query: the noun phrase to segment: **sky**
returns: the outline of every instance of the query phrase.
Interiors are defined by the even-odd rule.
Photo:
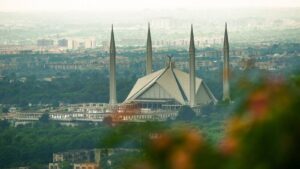
[[[221,8],[260,7],[278,8],[279,7],[300,7],[300,0],[0,0],[0,11],[12,12],[25,11],[65,11],[80,10],[84,11],[113,10],[135,10],[152,9],[156,10],[163,9],[176,9],[180,8],[191,9],[204,9]]]

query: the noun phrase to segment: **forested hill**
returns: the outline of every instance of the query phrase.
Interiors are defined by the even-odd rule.
[[[84,72],[78,72],[80,71],[71,73],[67,76],[54,78],[50,83],[50,81],[40,80],[33,76],[25,77],[27,78],[23,81],[12,76],[6,78],[0,81],[0,104],[17,104],[23,106],[28,105],[28,103],[37,104],[39,103],[44,104],[56,104],[59,102],[70,103],[93,102],[108,102],[108,96],[109,88],[108,79],[107,75],[103,72],[92,71]],[[136,78],[128,76],[126,77],[120,77],[117,81],[118,100],[123,101],[127,96],[136,80]]]

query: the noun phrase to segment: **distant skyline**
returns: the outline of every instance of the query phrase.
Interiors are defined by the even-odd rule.
[[[86,0],[0,0],[0,11],[11,12],[22,12],[26,11],[30,12],[35,11],[70,11],[74,10],[91,11],[121,10],[125,10],[160,9],[176,9],[180,8],[193,9],[212,9],[216,8],[218,9],[222,8],[226,9],[230,8],[261,7],[275,8],[282,7],[300,7],[300,0],[150,0]]]

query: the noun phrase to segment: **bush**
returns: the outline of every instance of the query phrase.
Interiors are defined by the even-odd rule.
[[[178,113],[177,120],[190,121],[194,119],[195,119],[196,115],[196,113],[188,106],[182,106],[179,111]]]

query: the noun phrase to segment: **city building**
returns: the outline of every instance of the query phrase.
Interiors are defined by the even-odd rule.
[[[92,49],[96,47],[96,40],[93,38],[89,38],[91,39],[70,39],[66,40],[68,41],[66,46],[64,47],[68,47],[67,48],[72,50],[83,49]]]
[[[67,164],[71,165],[74,169],[105,169],[104,165],[105,166],[110,166],[117,161],[111,157],[115,154],[124,154],[138,152],[140,151],[136,149],[116,148],[114,149],[108,149],[104,148],[106,149],[101,149],[79,150],[75,150],[64,152],[57,153],[53,153],[53,158],[52,162],[48,164],[48,168],[51,169],[62,169],[63,164]]]
[[[40,39],[38,40],[37,41],[37,46],[43,47],[47,47],[55,45],[54,44],[54,40],[48,39]]]
[[[66,39],[61,39],[59,40],[58,41],[58,46],[61,47],[68,47],[68,40]]]
[[[85,166],[90,167],[92,168],[90,169],[96,169],[98,168],[98,164],[94,163],[95,159],[95,151],[93,150],[74,150],[70,151],[57,153],[53,153],[53,158],[52,162],[48,164],[48,168],[51,169],[61,169],[61,167],[64,162],[69,163],[69,164],[74,166],[75,169],[75,164],[76,162],[76,167],[80,167],[80,169],[84,168]],[[84,169],[88,169],[90,168],[86,168]]]
[[[72,163],[77,162],[90,162],[94,160],[94,154],[93,150],[73,150],[75,151],[70,151],[59,153],[54,153],[53,156],[53,162],[60,162],[67,161]]]
[[[96,40],[94,39],[87,39],[83,42],[85,42],[84,47],[85,45],[85,49],[92,49],[96,47]]]

